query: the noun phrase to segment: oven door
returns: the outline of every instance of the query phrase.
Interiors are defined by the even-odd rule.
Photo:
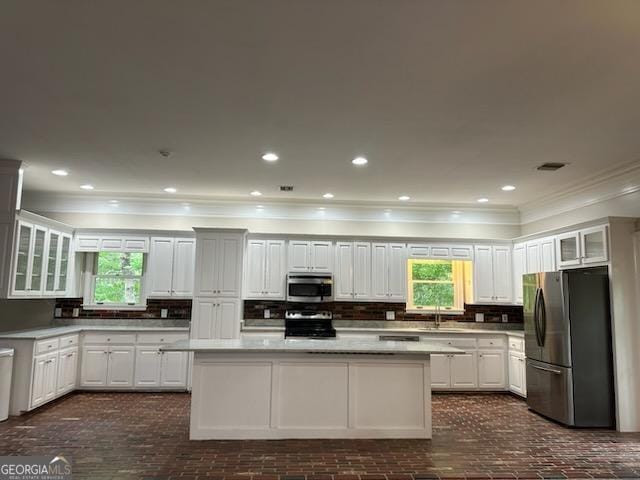
[[[329,302],[333,301],[332,283],[325,280],[303,279],[298,279],[290,278],[287,287],[287,300],[291,302],[316,303]]]

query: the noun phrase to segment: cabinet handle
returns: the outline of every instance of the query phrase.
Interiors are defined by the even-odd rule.
[[[106,354],[110,353],[107,351],[102,352],[105,354]]]

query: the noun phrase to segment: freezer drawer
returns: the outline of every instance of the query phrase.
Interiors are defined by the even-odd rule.
[[[527,404],[530,409],[540,414],[567,425],[574,425],[574,409],[572,369],[527,359],[526,375],[527,389]]]

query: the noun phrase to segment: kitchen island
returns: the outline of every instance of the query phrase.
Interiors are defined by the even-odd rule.
[[[360,340],[254,339],[234,340],[196,340],[182,341],[163,347],[162,351],[186,351],[194,353],[190,427],[190,439],[365,438],[431,438],[431,390],[430,353],[449,354],[460,353],[459,349],[427,342],[366,341]]]

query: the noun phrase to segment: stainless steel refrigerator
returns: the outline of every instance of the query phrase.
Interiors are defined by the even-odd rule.
[[[591,268],[523,275],[523,302],[524,308],[527,396],[527,402],[530,409],[564,424],[579,427],[614,427],[615,419],[610,312],[608,272],[606,267]]]

